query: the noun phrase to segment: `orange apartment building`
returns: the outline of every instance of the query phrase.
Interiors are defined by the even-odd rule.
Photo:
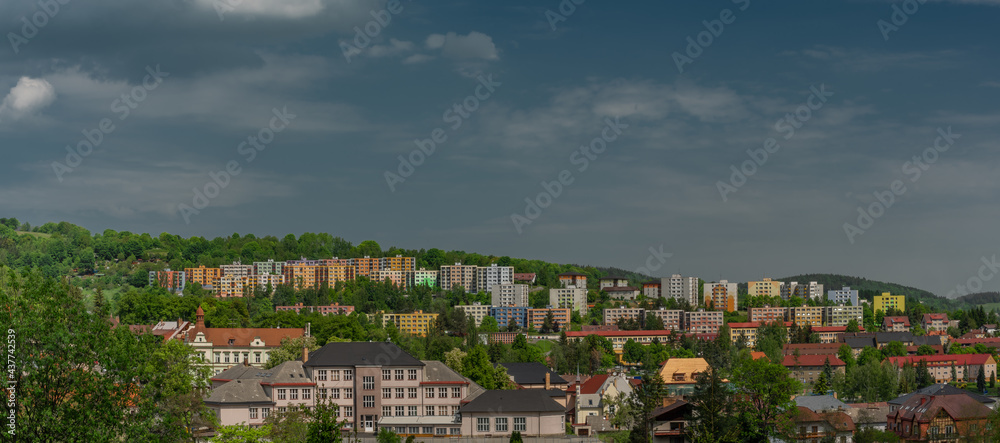
[[[766,306],[758,308],[749,308],[749,322],[768,323],[772,323],[775,321],[785,321],[786,314],[788,308],[784,307],[777,307]]]
[[[371,278],[378,278],[378,271],[381,270],[381,258],[372,258],[368,256],[364,257],[351,259],[351,263],[353,264],[354,270],[356,276],[365,276]]]
[[[711,308],[717,310],[723,310],[727,312],[732,312],[736,311],[737,303],[737,284],[728,282],[727,280],[721,280],[716,283],[705,283],[703,291],[706,303]]]
[[[567,308],[544,308],[540,309],[528,309],[528,315],[529,327],[533,327],[537,330],[541,328],[544,323],[545,319],[549,312],[552,312],[555,324],[558,324],[560,331],[570,324],[571,314],[571,310]]]
[[[197,283],[204,287],[208,286],[212,288],[217,288],[222,272],[221,268],[208,268],[201,264],[198,268],[185,268],[186,278],[187,281]]]
[[[574,272],[566,272],[568,273],[559,274],[558,278],[562,288],[587,288],[587,277],[585,274]]]

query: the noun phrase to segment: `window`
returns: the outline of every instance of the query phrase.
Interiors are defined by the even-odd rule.
[[[450,428],[450,434],[453,435],[460,435],[461,433],[461,428]]]
[[[418,434],[419,432],[419,427],[414,426],[410,426],[412,427],[409,427],[409,433],[412,434]]]
[[[414,399],[417,398],[417,388],[408,388],[408,398]]]
[[[410,416],[417,416],[417,406],[408,406],[407,409],[407,415]]]
[[[422,428],[423,434],[433,434],[434,427],[426,427],[426,426]]]
[[[438,406],[438,415],[443,416],[447,416],[448,414],[448,406]]]
[[[438,398],[447,398],[448,396],[448,388],[440,387],[442,388],[438,388]]]
[[[396,427],[396,433],[399,434],[405,434],[407,428],[404,426],[398,426],[400,427]]]
[[[302,399],[305,400],[310,400],[311,398],[311,390],[309,389],[302,389]]]
[[[383,369],[382,372],[382,381],[391,380],[391,377],[392,371],[388,369]]]
[[[252,419],[257,419],[258,417],[258,408],[249,408],[249,418]]]
[[[230,353],[226,352],[228,353],[225,353],[225,363],[229,363],[230,361]]]
[[[279,413],[283,413],[287,411],[287,407],[279,407],[277,408]]]
[[[353,417],[353,407],[349,406],[345,406],[343,409],[344,413],[344,417]]]
[[[344,391],[344,398],[347,399],[353,399],[353,388],[345,388]]]
[[[364,376],[363,379],[363,389],[367,390],[371,390],[375,389],[374,376]]]
[[[318,370],[317,373],[317,381],[326,381],[327,379],[327,370]]]
[[[318,390],[319,399],[323,400],[327,399],[327,388],[322,388]]]
[[[434,388],[425,388],[425,398],[434,398]]]
[[[298,389],[289,389],[289,399],[292,400],[297,400],[298,398]]]
[[[400,381],[404,380],[404,373],[402,369],[396,369],[395,372],[395,380]]]
[[[425,415],[429,416],[433,416],[436,414],[434,413],[435,409],[434,406],[426,406],[425,409]]]
[[[382,416],[384,417],[388,417],[392,416],[392,408],[389,406],[383,406],[382,409]]]
[[[447,435],[447,428],[436,428],[435,433],[437,435]]]
[[[477,420],[477,432],[489,432],[489,418],[487,417],[478,417]]]
[[[382,388],[382,398],[384,399],[388,399],[392,398],[392,389],[390,388]]]
[[[457,416],[459,412],[459,406],[455,405],[451,406],[451,415],[455,415]]]
[[[461,396],[461,388],[459,387],[453,387],[452,390],[452,398],[460,398]]]
[[[405,414],[405,407],[403,406],[395,406],[395,415],[398,416],[404,416]]]
[[[270,408],[262,408],[261,411],[262,413],[261,418],[264,419],[268,418],[270,412]]]
[[[339,381],[340,379],[340,375],[341,371],[339,370],[331,370],[330,373],[330,380],[333,381]]]
[[[338,388],[332,388],[331,390],[331,394],[330,398],[333,399],[340,399],[340,389]]]
[[[261,363],[261,353],[257,352],[255,354],[255,363]]]
[[[495,430],[498,432],[506,432],[508,428],[507,421],[508,419],[505,417],[498,417],[496,418],[495,419]]]
[[[215,361],[216,363],[220,363],[221,361],[220,362],[221,357],[221,353],[217,352],[215,354]]]
[[[408,379],[411,380],[417,380],[417,370],[415,369],[411,369],[409,370],[408,371]]]
[[[278,389],[278,399],[281,400],[285,400],[286,398],[286,389]]]
[[[945,427],[945,434],[947,435],[951,435],[953,432],[953,427],[950,425],[949,425]]]
[[[347,381],[351,381],[354,379],[353,374],[353,370],[348,369],[343,371],[344,373],[344,380]]]
[[[375,406],[375,397],[373,396],[363,396],[363,407],[368,408],[374,408]]]
[[[405,389],[403,388],[396,388],[395,392],[396,392],[395,398],[404,398],[405,396]]]
[[[526,432],[526,417],[513,417],[513,431]]]

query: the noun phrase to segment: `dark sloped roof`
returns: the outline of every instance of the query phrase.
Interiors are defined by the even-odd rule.
[[[520,390],[487,390],[469,403],[461,407],[460,413],[487,413],[506,414],[512,412],[554,412],[561,413],[565,411],[564,407],[551,398],[550,394],[546,390],[528,389]]]
[[[214,404],[229,404],[262,403],[273,404],[272,400],[268,398],[258,380],[234,380],[228,382],[212,391],[211,395],[205,401],[205,403]]]
[[[309,354],[308,360],[303,366],[310,367],[339,366],[362,366],[371,365],[394,366],[425,366],[422,362],[410,355],[394,344],[389,342],[335,342],[326,344],[321,348]]]
[[[931,395],[935,396],[950,395],[966,395],[980,403],[990,405],[995,403],[994,399],[965,390],[956,387],[949,384],[940,383],[932,385],[907,394],[902,395],[888,402],[890,404],[902,404],[906,402],[911,398],[917,395]]]
[[[544,384],[546,373],[550,374],[550,384],[568,384],[568,382],[560,376],[557,372],[553,371],[543,364],[536,362],[529,362],[527,363],[499,363],[506,368],[508,375],[512,376],[515,383],[523,385],[528,384]]]
[[[913,336],[913,344],[917,346],[925,344],[933,346],[938,346],[943,345],[943,336],[934,335],[932,336]]]
[[[211,380],[216,381],[228,381],[238,379],[243,379],[254,378],[254,374],[262,370],[259,368],[247,365],[239,364],[227,369],[224,371],[212,377]],[[262,377],[255,377],[258,378]]]
[[[873,337],[844,337],[843,339],[845,344],[846,344],[852,348],[862,348],[868,346],[875,347],[875,342]]]
[[[424,368],[424,380],[432,382],[448,381],[463,382],[468,383],[468,395],[462,400],[470,401],[485,392],[485,389],[470,379],[461,375],[440,361],[434,361],[426,360],[422,362],[426,365]]]

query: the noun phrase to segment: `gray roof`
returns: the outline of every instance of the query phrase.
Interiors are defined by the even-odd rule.
[[[212,377],[212,380],[226,381],[247,378],[253,378],[252,376],[255,372],[260,371],[261,368],[240,364],[227,369],[224,371]]]
[[[205,403],[214,404],[235,404],[258,403],[272,404],[274,403],[265,393],[263,388],[257,380],[232,380],[213,390],[211,394],[205,401]]]
[[[892,341],[907,342],[912,342],[914,338],[913,332],[905,331],[898,332],[876,332],[876,341],[881,344],[882,343],[888,343]]]
[[[890,412],[891,407],[887,405],[883,406],[860,408],[853,408],[845,411],[855,423],[856,426],[865,425],[881,424],[883,425],[887,423],[887,417]]]
[[[874,337],[843,337],[844,343],[854,349],[868,347],[875,347]]]
[[[391,342],[335,342],[328,343],[319,349],[309,354],[308,362],[303,365],[309,367],[348,366],[407,366],[416,367],[424,364]]]
[[[465,377],[456,372],[442,362],[438,361],[421,361],[425,364],[424,371],[424,381],[463,381],[469,384],[468,394],[464,400],[470,401],[485,392],[485,389],[472,380]]]
[[[907,394],[902,395],[892,400],[888,401],[889,404],[903,404],[912,397],[919,394],[940,396],[943,395],[957,395],[962,394],[967,395],[980,403],[991,406],[997,401],[994,399],[952,386],[953,385],[941,383],[932,385]]]
[[[817,413],[831,411],[836,411],[841,409],[845,410],[851,407],[830,395],[812,395],[810,396],[799,396],[794,399],[797,406],[805,407]]]
[[[550,384],[568,384],[568,382],[560,376],[557,372],[553,371],[544,364],[536,362],[530,362],[526,363],[499,363],[506,368],[508,375],[512,376],[515,383],[523,385],[528,384],[544,384],[546,372],[550,375]]]
[[[287,361],[267,370],[259,370],[254,376],[260,376],[262,384],[306,383],[312,383],[312,380],[307,376],[303,367],[303,363],[299,360]]]
[[[913,336],[913,344],[916,346],[925,345],[923,344],[932,345],[943,345],[943,336],[938,336]]]
[[[513,412],[556,412],[561,413],[565,411],[564,407],[551,398],[547,391],[532,389],[523,389],[521,390],[488,390],[483,393],[460,409],[460,413],[478,413],[483,412],[488,413],[505,414]]]

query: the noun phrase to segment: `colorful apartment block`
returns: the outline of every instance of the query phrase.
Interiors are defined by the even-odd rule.
[[[341,264],[337,265],[328,265],[315,263],[291,262],[287,262],[283,267],[284,283],[292,285],[295,290],[310,289],[324,287],[331,287],[335,286],[336,282],[353,280],[355,276],[353,267]]]
[[[222,276],[226,276],[245,277],[254,274],[254,269],[253,265],[243,265],[240,261],[236,261],[229,265],[221,265],[220,268],[222,272]]]
[[[439,314],[435,313],[425,313],[420,310],[410,313],[381,313],[382,319],[383,327],[387,326],[389,323],[393,323],[400,332],[418,336],[425,336],[436,319]]]
[[[737,343],[741,335],[745,338],[748,346],[752,348],[756,343],[758,329],[768,323],[756,322],[732,322],[727,324],[730,330],[730,338],[733,344]],[[791,326],[792,322],[783,322],[786,328]]]
[[[748,281],[748,295],[752,297],[780,297],[781,293],[781,289],[784,283],[780,281],[775,281],[770,278],[764,278],[759,281]]]
[[[727,312],[732,312],[736,311],[737,303],[737,284],[728,282],[727,280],[721,280],[716,283],[705,283],[703,291],[706,303],[710,309],[723,310]]]
[[[644,321],[645,315],[645,310],[642,308],[631,308],[621,307],[619,308],[608,308],[603,310],[604,324],[607,325],[612,325],[617,324],[618,321],[623,319],[628,320],[633,320],[640,323]]]
[[[412,273],[415,269],[415,257],[404,257],[400,255],[396,255],[395,257],[384,257],[380,259],[380,269],[385,270],[400,271],[406,273]]]
[[[783,321],[785,320],[788,308],[784,307],[779,307],[763,306],[765,307],[753,308],[749,308],[749,322],[767,323],[771,323],[775,321]]]
[[[502,306],[494,306],[490,308],[490,316],[496,319],[498,325],[501,329],[507,327],[512,320],[516,324],[518,328],[527,328],[528,307]]]
[[[553,314],[554,325],[558,325],[560,330],[564,329],[571,321],[571,310],[567,308],[543,308],[539,309],[528,309],[528,315],[529,327],[533,327],[537,330],[543,326],[549,312]]]
[[[792,281],[782,286],[781,291],[781,295],[783,299],[788,300],[794,297],[799,297],[807,300],[814,299],[820,299],[824,297],[824,286],[814,281],[801,284],[795,281]]]
[[[650,310],[646,310],[646,315],[652,314],[658,318],[659,318],[665,330],[682,330],[684,315],[684,310],[669,310],[660,308],[662,309]]]
[[[405,291],[408,287],[408,283],[410,272],[398,270],[384,269],[377,272],[377,273],[373,280],[383,282],[387,281],[399,288]]]
[[[829,306],[825,307],[824,318],[824,325],[833,327],[842,326],[847,326],[851,320],[855,320],[860,328],[863,324],[863,307],[859,305],[851,306],[839,305],[837,306]]]
[[[203,287],[207,287],[212,289],[216,288],[222,275],[221,268],[208,268],[201,264],[198,268],[186,268],[184,269],[186,281],[189,282],[197,283]]]
[[[421,285],[433,288],[437,287],[438,279],[438,270],[427,270],[424,268],[420,268],[420,269],[413,271],[413,286],[417,286]]]
[[[887,312],[891,308],[897,309],[900,311],[905,311],[905,295],[891,295],[888,291],[878,296],[874,296],[873,301],[873,310],[876,312],[880,311]]]
[[[587,288],[587,276],[584,274],[576,272],[567,272],[558,275],[560,284],[562,288]]]
[[[464,288],[465,292],[477,293],[476,288],[477,266],[473,265],[462,265],[460,262],[453,265],[445,265],[441,266],[438,276],[438,281],[442,290],[449,291],[458,286]]]
[[[662,290],[662,280],[651,280],[643,283],[641,287],[643,296],[649,299],[655,299],[661,297],[663,293]]]
[[[688,332],[698,334],[717,334],[724,322],[724,313],[721,311],[708,311],[700,309],[696,311],[690,311],[684,312],[684,319],[682,325],[682,329]]]
[[[176,292],[183,291],[186,280],[184,271],[173,271],[168,268],[162,271],[150,271],[148,277],[149,285],[157,285],[160,287],[165,288],[172,292]]]
[[[274,275],[283,273],[283,267],[286,262],[280,261],[274,261],[273,259],[269,259],[265,262],[253,262],[253,275],[269,274]]]
[[[788,308],[787,320],[796,324],[800,327],[811,326],[822,326],[824,317],[825,307],[821,306],[804,306]]]
[[[366,256],[362,258],[355,258],[351,259],[351,264],[353,265],[355,276],[364,276],[373,279],[377,279],[379,270],[381,270],[381,258],[373,258],[369,256]]]

